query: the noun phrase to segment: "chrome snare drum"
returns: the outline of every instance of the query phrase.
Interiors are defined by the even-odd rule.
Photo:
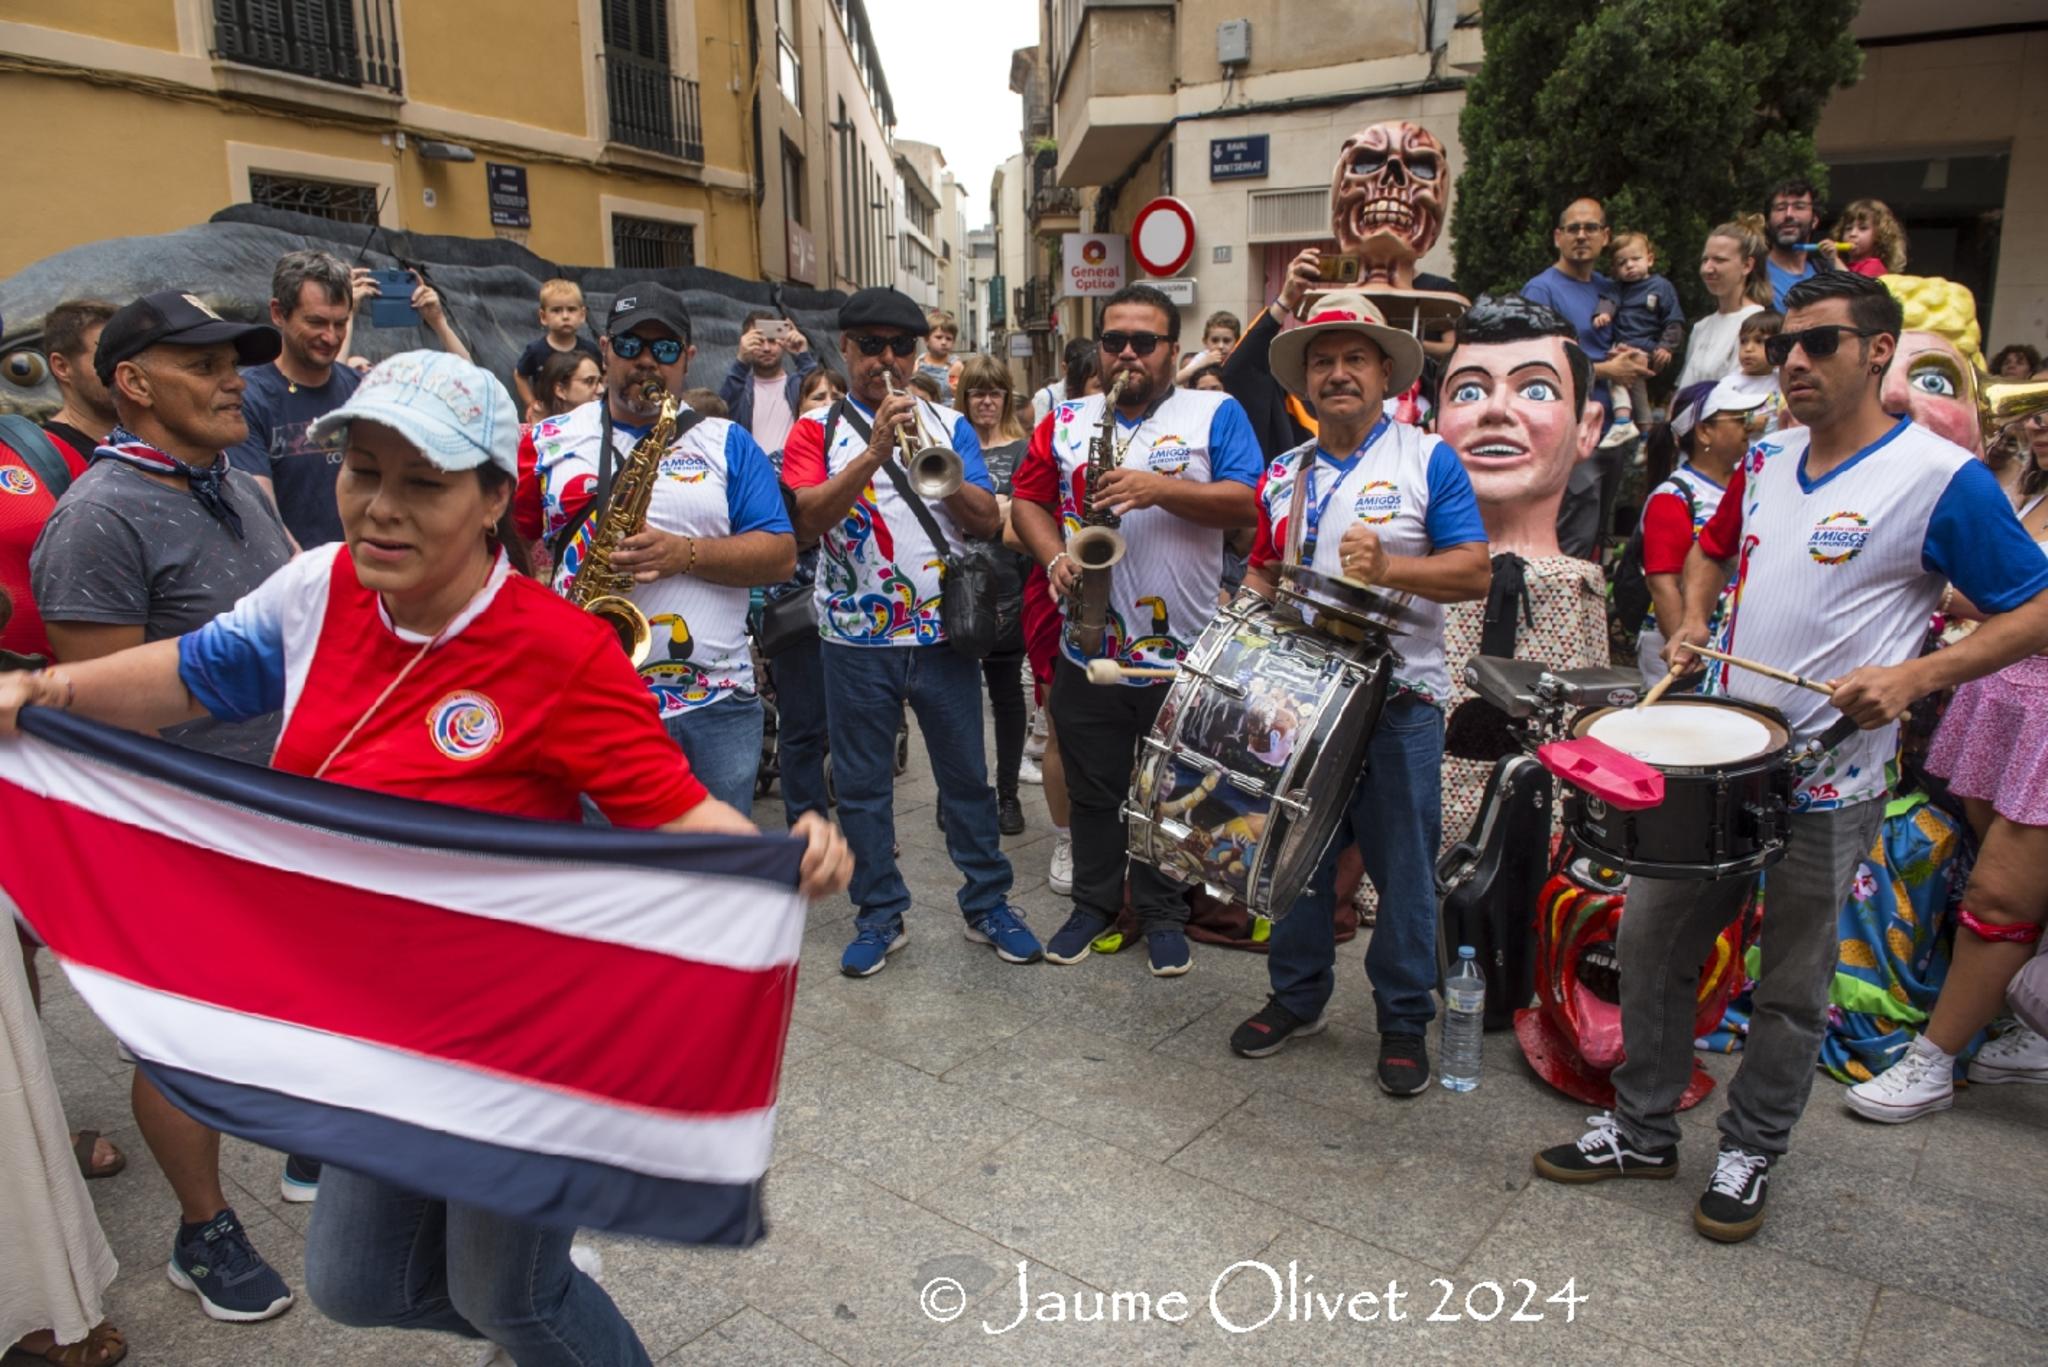
[[[1667,879],[1710,879],[1752,873],[1779,861],[1784,852],[1793,777],[1790,734],[1781,715],[1770,708],[1723,698],[1677,698],[1642,708],[1602,708],[1582,713],[1572,724],[1571,737],[1599,740],[1663,773],[1666,797],[1657,807],[1625,811],[1573,787],[1565,788],[1565,824],[1573,839],[1586,851],[1629,873]]]
[[[1237,901],[1268,920],[1285,916],[1305,887],[1343,815],[1386,693],[1393,662],[1380,632],[1367,632],[1357,641],[1332,639],[1248,593],[1213,618],[1181,665],[1141,750],[1127,804],[1130,855],[1176,880],[1205,887],[1214,897]]]

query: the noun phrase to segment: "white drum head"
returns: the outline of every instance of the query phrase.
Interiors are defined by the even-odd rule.
[[[1649,707],[1611,710],[1593,719],[1584,734],[1651,765],[1696,766],[1737,763],[1767,752],[1772,746],[1772,733],[1763,721],[1739,709],[1721,705],[1693,703],[1660,703]]]

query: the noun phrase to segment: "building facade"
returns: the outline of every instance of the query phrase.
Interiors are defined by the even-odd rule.
[[[86,240],[172,230],[203,221],[227,203],[252,202],[427,233],[515,238],[545,258],[573,264],[656,268],[697,263],[747,277],[761,273],[745,9],[714,0],[533,0],[514,22],[481,23],[471,7],[398,0],[64,0],[0,0],[0,109],[20,127],[37,129],[9,158],[13,184],[34,187],[36,212],[16,216],[0,243],[0,274]]]
[[[895,239],[898,272],[895,286],[929,311],[941,307],[942,295],[938,265],[942,215],[941,180],[942,156],[934,145],[899,138],[895,143],[896,202]]]

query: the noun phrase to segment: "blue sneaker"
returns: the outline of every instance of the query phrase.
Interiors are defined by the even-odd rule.
[[[270,1319],[292,1307],[293,1295],[279,1274],[257,1253],[232,1209],[225,1209],[189,1235],[181,1227],[166,1271],[171,1284],[198,1296],[204,1313],[215,1320],[234,1322],[252,1322]]]
[[[1179,976],[1188,972],[1191,967],[1191,951],[1185,933],[1177,927],[1146,932],[1146,939],[1151,975],[1163,977]]]
[[[1044,952],[1046,959],[1056,964],[1069,965],[1081,962],[1091,953],[1093,942],[1110,928],[1110,921],[1077,908],[1046,946]]]
[[[317,1198],[322,1165],[319,1161],[295,1155],[288,1155],[280,1182],[281,1198],[288,1203],[302,1204],[314,1202]]]
[[[965,925],[965,937],[972,942],[992,945],[999,960],[1015,964],[1035,963],[1044,956],[1040,942],[1019,916],[1007,905],[1000,905]]]
[[[886,966],[887,956],[906,944],[907,934],[900,922],[892,929],[874,928],[862,928],[849,944],[842,957],[842,972],[845,976],[856,977],[872,976]]]

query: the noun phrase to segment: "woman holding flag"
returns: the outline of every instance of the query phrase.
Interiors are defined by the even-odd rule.
[[[616,826],[715,834],[759,834],[739,812],[707,795],[650,706],[647,691],[607,628],[527,577],[508,507],[516,479],[518,421],[511,398],[488,372],[443,352],[413,352],[391,357],[370,371],[349,403],[320,420],[313,433],[343,447],[337,494],[346,540],[301,555],[234,608],[199,630],[73,666],[0,677],[0,733],[11,734],[24,704],[58,708],[145,732],[201,717],[242,718],[283,711],[273,768],[369,790],[514,816],[574,823],[586,794]],[[307,1288],[320,1309],[344,1323],[435,1330],[492,1341],[522,1367],[649,1361],[612,1300],[569,1261],[571,1234],[454,1201],[433,1200],[348,1169],[340,1157],[325,1170],[307,1244]],[[799,821],[802,895],[827,896],[846,887],[852,859],[836,829],[814,812]]]

